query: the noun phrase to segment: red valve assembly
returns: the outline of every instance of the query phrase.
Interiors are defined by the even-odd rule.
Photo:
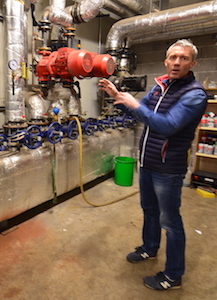
[[[39,76],[38,81],[41,83],[45,83],[49,81],[53,78],[59,78],[63,80],[71,80],[75,76],[80,79],[86,77],[108,77],[114,73],[115,69],[115,63],[111,55],[107,54],[102,54],[100,55],[94,52],[89,52],[83,49],[77,50],[72,48],[64,47],[53,52],[47,51],[40,51],[37,53],[43,56],[38,63],[36,67],[36,76]]]

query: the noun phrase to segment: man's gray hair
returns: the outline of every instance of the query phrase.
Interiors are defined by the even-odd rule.
[[[198,53],[198,51],[196,47],[192,42],[190,39],[181,39],[179,40],[178,40],[173,44],[170,46],[166,52],[166,57],[170,56],[169,55],[169,53],[173,47],[177,46],[186,47],[190,47],[192,49],[193,61],[195,61]]]

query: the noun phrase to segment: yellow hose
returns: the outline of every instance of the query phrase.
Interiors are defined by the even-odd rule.
[[[94,204],[89,201],[88,200],[85,195],[84,191],[83,182],[83,157],[82,153],[83,149],[82,138],[82,130],[81,125],[79,120],[75,115],[73,118],[76,122],[78,127],[79,137],[79,171],[80,185],[80,189],[83,197],[86,202],[90,205],[96,207],[106,206],[120,201],[132,196],[138,193],[140,191],[136,191],[126,196],[125,196],[113,201],[101,204]]]

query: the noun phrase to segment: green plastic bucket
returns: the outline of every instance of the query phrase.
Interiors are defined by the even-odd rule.
[[[115,165],[114,172],[114,180],[117,185],[124,186],[131,186],[133,182],[133,178],[134,170],[135,159],[134,159],[130,157],[116,157],[114,161]]]

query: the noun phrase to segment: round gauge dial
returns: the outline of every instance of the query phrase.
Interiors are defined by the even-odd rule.
[[[14,71],[17,70],[18,66],[18,64],[16,60],[10,60],[8,63],[9,68]]]

